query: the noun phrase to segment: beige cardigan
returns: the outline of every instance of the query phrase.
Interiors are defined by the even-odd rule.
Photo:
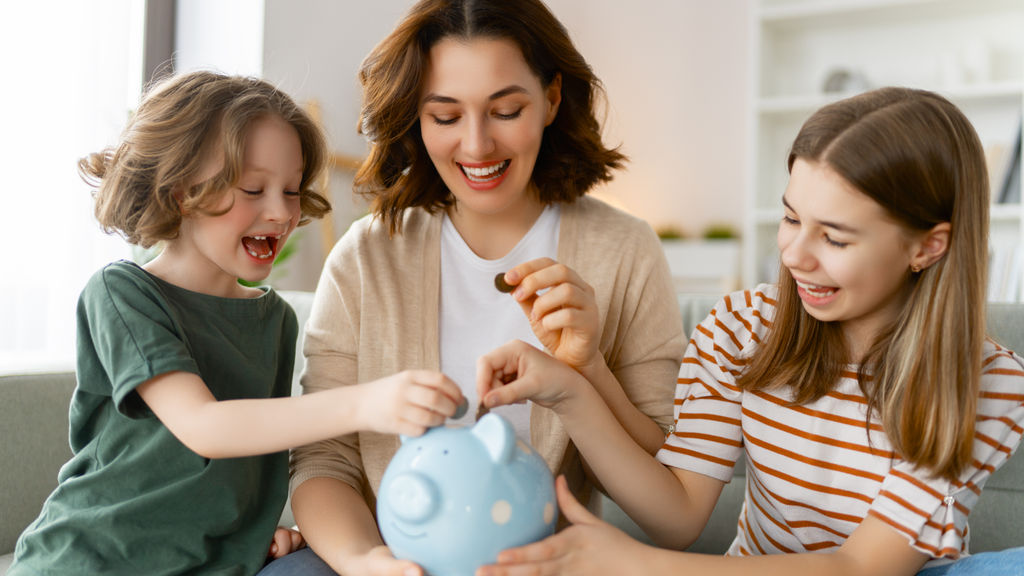
[[[305,393],[370,381],[412,368],[439,369],[440,356],[438,343],[441,215],[416,208],[404,211],[401,234],[389,238],[380,221],[368,216],[354,223],[333,249],[324,266],[305,333],[306,368],[301,380]],[[595,289],[602,329],[600,350],[631,401],[666,430],[672,422],[674,389],[684,347],[681,321],[668,267],[656,235],[647,223],[588,196],[562,206],[557,260],[572,268]],[[375,512],[375,495],[385,469],[400,443],[396,435],[360,432],[298,448],[292,454],[292,489],[311,477],[331,477],[347,483],[363,493],[371,510]],[[531,414],[531,442],[555,473],[564,473],[575,493],[586,500],[589,495],[580,457],[554,412],[533,404]]]

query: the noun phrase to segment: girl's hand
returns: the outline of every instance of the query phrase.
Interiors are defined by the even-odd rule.
[[[540,258],[516,266],[505,273],[505,282],[517,288],[511,293],[518,302],[529,320],[532,329],[539,340],[556,358],[579,370],[600,359],[599,344],[599,318],[594,289],[569,267],[548,258]],[[541,295],[537,292],[548,290]]]
[[[554,409],[574,395],[579,386],[590,387],[589,383],[584,377],[564,363],[546,353],[520,340],[514,340],[480,357],[477,362],[476,388],[481,403],[488,408],[530,400],[544,407]]]
[[[441,425],[454,414],[458,405],[464,399],[461,391],[455,383],[440,372],[425,370],[409,370],[362,385],[363,391],[358,412],[361,422],[361,428],[378,432],[399,434],[412,437],[422,435],[427,428]]]
[[[283,527],[278,527],[275,532],[268,553],[268,558],[277,559],[304,547],[305,543],[304,539],[299,531]]]
[[[646,546],[634,540],[624,533],[594,516],[573,497],[567,486],[564,476],[559,476],[556,482],[556,493],[560,509],[573,526],[541,541],[528,545],[503,551],[499,554],[497,564],[479,568],[475,576],[558,575],[619,575],[644,573],[642,568]]]

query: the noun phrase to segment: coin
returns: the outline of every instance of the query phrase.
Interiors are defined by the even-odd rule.
[[[454,414],[452,417],[454,419],[458,419],[463,417],[468,411],[468,401],[464,396],[462,400],[458,405]]]
[[[494,280],[494,283],[497,290],[503,293],[510,293],[514,290],[514,286],[509,285],[505,280],[505,273],[504,272],[497,274]]]

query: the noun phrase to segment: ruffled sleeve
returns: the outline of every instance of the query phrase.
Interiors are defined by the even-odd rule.
[[[915,548],[933,557],[957,557],[967,551],[968,516],[978,501],[985,483],[996,470],[1008,461],[1019,445],[1024,427],[1024,362],[1020,357],[990,341],[986,343],[985,358],[978,409],[973,462],[955,482],[939,479],[928,479],[911,465],[901,461],[894,464],[869,512],[905,535]]]

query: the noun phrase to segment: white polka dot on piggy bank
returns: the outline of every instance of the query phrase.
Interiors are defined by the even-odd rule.
[[[489,412],[471,428],[433,428],[419,438],[406,438],[386,469],[378,494],[377,515],[382,536],[396,558],[414,560],[431,576],[472,576],[479,566],[494,563],[500,551],[533,542],[553,534],[557,515],[552,474],[541,457],[525,443],[516,439],[512,426],[501,416]]]

